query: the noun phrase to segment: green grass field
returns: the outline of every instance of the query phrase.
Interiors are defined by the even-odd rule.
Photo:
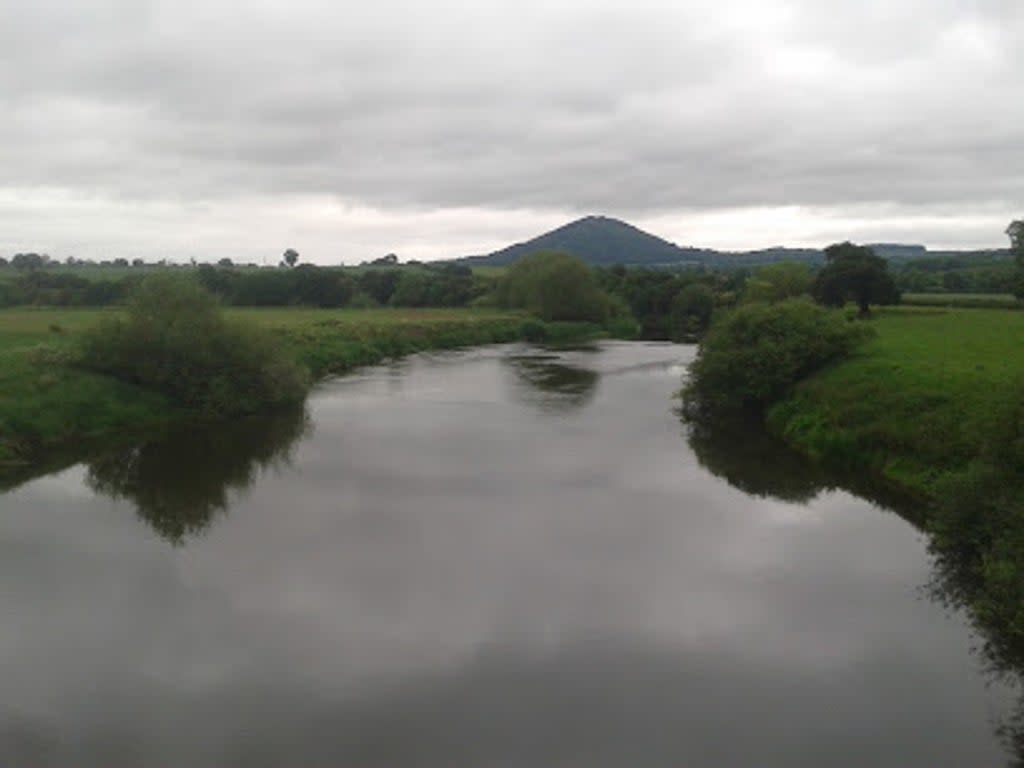
[[[118,437],[137,436],[189,416],[161,395],[76,367],[77,337],[106,317],[117,316],[118,309],[0,309],[0,486],[5,475],[22,477],[24,464],[48,466],[53,456],[61,456],[64,449]],[[416,309],[332,310],[274,309],[232,309],[225,312],[229,319],[264,327],[281,336],[287,348],[318,377],[421,350],[508,341],[520,338],[524,317],[518,313],[489,310],[449,309]]]
[[[941,293],[906,293],[902,295],[901,301],[904,305],[915,306],[958,308],[1021,309],[1024,305],[1012,294]]]
[[[793,397],[775,406],[769,414],[769,426],[810,455],[852,465],[867,460],[891,480],[905,488],[927,496],[943,473],[962,469],[980,450],[1003,406],[1024,383],[1024,314],[1002,310],[968,309],[935,310],[898,308],[877,311],[871,322],[878,336],[850,359],[805,381]]]

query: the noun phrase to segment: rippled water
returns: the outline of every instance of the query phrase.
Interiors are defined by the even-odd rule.
[[[553,353],[514,345],[415,358],[324,384],[302,410],[114,452],[0,495],[0,765],[690,766],[1001,765],[1007,760],[993,731],[1012,707],[1011,692],[985,675],[964,619],[927,598],[931,564],[921,535],[901,517],[825,484],[799,461],[740,436],[730,445],[688,444],[672,400],[693,349],[673,345],[608,343],[592,349]]]

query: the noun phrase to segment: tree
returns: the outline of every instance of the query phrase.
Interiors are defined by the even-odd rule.
[[[283,253],[283,263],[290,267],[294,267],[299,258],[299,253],[290,247]]]
[[[743,300],[748,302],[753,301],[761,301],[773,303],[811,293],[813,281],[810,269],[807,265],[794,262],[779,262],[760,269],[746,281],[743,291]]]
[[[1005,232],[1009,237],[1011,244],[1010,250],[1015,260],[1017,267],[1017,278],[1014,293],[1019,299],[1024,299],[1024,220],[1015,220],[1010,223]]]
[[[525,257],[514,264],[498,284],[497,299],[500,306],[527,309],[546,321],[605,321],[613,311],[613,303],[597,282],[595,274],[584,262],[569,254],[557,252],[541,252]]]
[[[44,257],[36,253],[17,253],[13,258],[10,265],[20,270],[33,270],[43,267],[45,263]]]
[[[708,328],[714,308],[715,298],[713,291],[706,285],[699,283],[691,283],[680,290],[673,301],[670,317],[670,329],[672,340],[677,341],[691,339]]]
[[[234,266],[233,261],[229,258],[225,257],[218,260],[217,266],[224,268],[230,268]]]
[[[825,306],[843,306],[848,299],[856,302],[862,315],[869,313],[870,304],[894,304],[899,302],[899,290],[889,272],[886,260],[878,256],[870,247],[854,245],[850,241],[831,245],[825,249],[827,264],[818,274],[814,287],[814,297]]]

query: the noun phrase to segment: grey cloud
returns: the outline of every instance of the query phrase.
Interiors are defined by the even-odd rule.
[[[0,8],[0,109],[0,153],[6,189],[54,188],[126,199],[228,199],[242,195],[324,195],[385,209],[415,207],[614,211],[625,215],[726,207],[894,202],[910,206],[1019,200],[1024,189],[1024,102],[1024,9],[1011,0],[847,2],[642,3],[624,7],[598,3],[417,3],[389,0],[371,6],[312,2],[267,3],[3,2]]]

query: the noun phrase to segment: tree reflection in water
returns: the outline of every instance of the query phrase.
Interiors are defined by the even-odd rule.
[[[899,515],[919,529],[928,532],[922,501],[909,498],[878,483],[869,472],[827,468],[812,463],[769,434],[755,421],[723,421],[711,423],[685,425],[687,440],[702,467],[731,485],[750,494],[795,503],[807,503],[823,490],[842,489]],[[939,604],[967,615],[980,642],[971,650],[977,653],[992,680],[1007,684],[1021,692],[1011,712],[996,723],[996,733],[1011,756],[1012,765],[1024,767],[1024,648],[1013,638],[1016,634],[985,610],[986,598],[970,564],[972,542],[965,541],[963,553],[948,547],[940,550],[932,543],[929,547],[933,565],[931,579],[922,591]]]
[[[738,421],[687,425],[688,442],[700,465],[734,487],[754,496],[775,498],[794,503],[804,503],[813,499],[820,491],[832,487],[825,474],[779,441],[773,438],[757,425]]]
[[[261,470],[280,464],[291,464],[291,450],[311,429],[305,406],[299,405],[242,420],[181,430],[156,440],[104,455],[88,464],[87,482],[92,489],[113,498],[126,500],[135,505],[137,514],[165,539],[175,545],[181,545],[187,537],[200,534],[208,528],[215,514],[228,510],[230,490],[241,491],[252,484]]]
[[[554,356],[530,355],[503,358],[503,362],[511,368],[518,385],[514,390],[517,399],[548,413],[567,413],[581,408],[590,402],[596,393],[599,375],[596,371],[566,364]]]

